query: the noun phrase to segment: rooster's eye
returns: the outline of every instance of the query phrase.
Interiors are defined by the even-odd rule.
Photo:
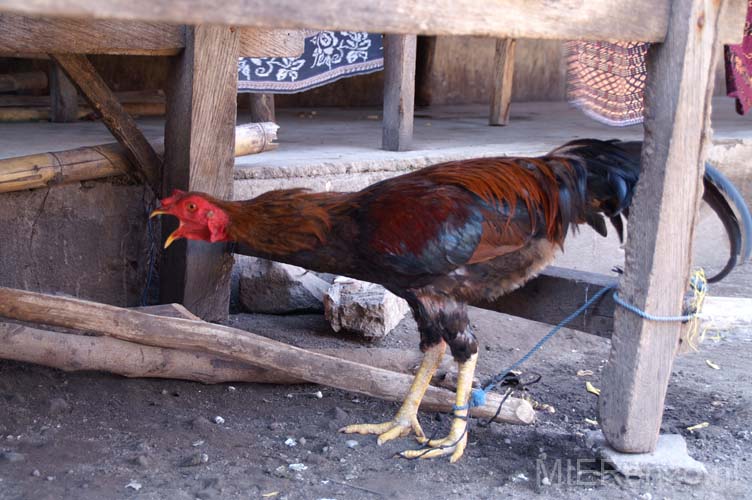
[[[194,212],[197,208],[197,207],[195,203],[189,203],[186,205],[186,209],[190,212]]]

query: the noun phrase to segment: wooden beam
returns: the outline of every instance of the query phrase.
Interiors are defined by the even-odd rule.
[[[159,174],[161,170],[161,161],[152,147],[129,114],[124,111],[122,106],[85,55],[75,54],[54,54],[50,56],[55,63],[59,65],[81,92],[88,102],[90,106],[100,114],[103,122],[115,137],[124,147],[128,153],[132,166],[131,173],[138,179],[147,183],[154,191],[158,193],[159,179]]]
[[[0,159],[0,193],[18,191],[104,178],[121,175],[126,175],[131,167],[125,150],[118,142],[69,150]],[[278,126],[272,122],[247,124],[236,127],[234,156],[243,156],[275,149],[278,145],[274,142]],[[164,151],[164,142],[160,139],[152,142],[153,149],[161,156]]]
[[[411,376],[344,360],[298,348],[238,329],[216,324],[177,318],[168,318],[78,299],[17,290],[0,287],[0,315],[12,319],[99,333],[116,339],[164,348],[196,350],[271,370],[281,371],[303,380],[393,401],[403,399],[412,381]],[[534,422],[534,412],[529,402],[515,397],[509,397],[503,405],[497,419],[508,423],[527,424]],[[454,400],[454,392],[431,386],[426,392],[421,407],[441,411],[451,411]],[[493,417],[501,401],[501,395],[490,393],[485,404],[471,409],[471,415],[484,418]]]
[[[302,2],[298,0],[226,0],[219,9],[214,3],[191,0],[112,0],[105,2],[93,2],[89,0],[2,0],[0,10],[35,16],[46,16],[88,19],[111,19],[157,21],[179,24],[208,24],[321,30],[334,29],[404,34],[475,35],[503,38],[520,38],[642,41],[659,42],[665,38],[671,0],[586,0],[576,1],[524,0],[381,0],[376,4],[369,0],[324,0],[316,2]],[[724,43],[740,43],[746,8],[746,0],[733,0],[733,8],[721,23]]]
[[[275,108],[274,95],[265,93],[261,94],[257,93],[251,93],[249,96],[249,105],[251,117],[251,121],[255,123],[268,122],[272,122],[276,121],[275,116]]]
[[[49,83],[51,108],[50,115],[50,120],[54,122],[72,122],[78,119],[79,106],[78,105],[78,91],[59,65],[52,63],[50,70],[50,85]]]
[[[666,316],[682,315],[684,294],[687,289],[696,216],[701,195],[703,167],[711,134],[709,122],[715,65],[719,51],[718,30],[719,11],[726,3],[722,0],[675,0],[673,4],[666,42],[651,47],[647,59],[645,139],[642,154],[642,171],[632,204],[624,274],[620,286],[620,295],[624,300],[652,314]],[[665,323],[645,320],[619,307],[616,311],[610,358],[603,375],[600,403],[600,422],[608,443],[619,452],[644,453],[654,451],[658,437],[668,382],[683,325],[677,322]]]
[[[239,28],[240,36],[238,52],[239,57],[296,57],[300,55],[304,52],[305,38],[310,34],[304,30],[273,29],[253,28]]]
[[[66,19],[43,17],[31,17],[9,14],[0,14],[0,53],[27,52],[96,54],[165,55],[175,55],[184,47],[184,28],[178,25],[162,23],[84,19]]]
[[[413,35],[384,35],[384,91],[382,147],[387,150],[396,151],[403,151],[409,149],[412,141],[414,116],[415,77],[417,36]]]
[[[501,126],[508,125],[511,103],[514,69],[516,39],[497,39],[492,73],[491,100],[489,124],[493,126]]]
[[[42,17],[33,17],[11,14],[0,14],[0,54],[47,53],[109,54],[167,56],[176,55],[185,48],[185,26],[160,22],[126,21],[91,19],[73,19]],[[240,30],[239,55],[245,57],[295,57],[303,53],[306,32],[300,30],[244,28]]]
[[[28,91],[29,90],[45,90],[48,86],[48,78],[46,73],[42,71],[33,71],[35,72],[4,74],[0,74],[0,92]]]
[[[186,31],[186,50],[173,61],[167,94],[168,108],[165,135],[165,162],[164,193],[168,194],[174,188],[206,192],[223,199],[230,199],[232,195],[234,134],[236,120],[238,32],[232,28],[217,26],[197,26]],[[226,318],[229,311],[230,277],[233,260],[223,245],[204,245],[199,242],[179,241],[164,252],[161,273],[160,302],[180,302],[201,318],[208,320],[220,320]],[[162,229],[167,233],[175,229],[174,222],[165,222]]]

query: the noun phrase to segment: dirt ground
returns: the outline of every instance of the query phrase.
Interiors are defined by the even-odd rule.
[[[595,428],[585,420],[597,418],[597,397],[585,391],[585,379],[597,386],[610,347],[607,339],[564,329],[523,368],[543,375],[539,383],[529,388],[529,396],[555,407],[555,413],[539,412],[536,424],[526,427],[498,424],[481,427],[473,420],[465,458],[453,466],[445,459],[408,461],[393,456],[402,449],[418,447],[410,437],[378,447],[373,436],[344,436],[336,430],[346,424],[390,420],[398,405],[323,387],[244,384],[205,385],[171,380],[130,380],[102,373],[71,373],[0,360],[0,499],[83,499],[128,498],[156,499],[267,498],[277,499],[474,498],[656,498],[752,498],[752,431],[752,384],[749,377],[752,337],[749,332],[727,335],[717,342],[704,342],[701,352],[681,357],[676,362],[667,398],[663,432],[681,433],[687,439],[690,455],[704,463],[710,474],[702,484],[686,484],[674,478],[624,479],[596,462],[585,433]],[[273,316],[239,314],[231,317],[229,324],[303,347],[347,346],[416,348],[417,336],[412,320],[407,319],[385,339],[373,345],[334,336],[321,315]],[[478,378],[485,379],[521,356],[548,330],[548,326],[475,309],[471,315],[482,346]],[[568,251],[568,259],[594,271],[611,265],[603,258],[596,267],[582,254],[603,252],[584,235]],[[720,295],[752,295],[749,264],[713,291]],[[421,421],[427,433],[445,434],[450,420],[445,416],[422,412]],[[619,246],[611,241],[608,256],[619,261]],[[686,427],[709,421],[708,427],[691,433]],[[577,377],[577,370],[593,370],[591,377]],[[706,359],[718,364],[721,370],[709,368]]]

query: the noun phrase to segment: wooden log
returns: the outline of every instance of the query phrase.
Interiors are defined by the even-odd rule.
[[[159,193],[161,165],[161,161],[152,147],[129,114],[125,112],[123,108],[86,56],[78,54],[51,54],[54,62],[59,65],[81,92],[91,106],[101,117],[103,122],[118,141],[126,150],[131,161],[129,165],[129,174],[147,183],[155,193]]]
[[[185,28],[177,24],[154,22],[70,19],[43,17],[33,17],[11,14],[0,14],[0,51],[2,55],[42,52],[49,53],[106,54],[168,56],[179,54],[185,46]],[[245,57],[294,57],[302,54],[304,48],[305,32],[296,30],[266,29],[240,28],[239,55]]]
[[[51,103],[50,120],[54,122],[72,122],[78,120],[78,93],[76,88],[63,71],[57,64],[52,63],[50,73],[50,99]]]
[[[497,39],[492,73],[491,100],[489,124],[493,126],[501,126],[508,125],[511,103],[514,69],[516,39]]]
[[[417,36],[413,35],[384,35],[383,39],[384,47],[384,91],[382,147],[387,150],[396,151],[408,150],[412,142],[414,113],[415,79]]]
[[[129,160],[123,147],[117,143],[99,145],[51,153],[45,153],[6,159],[0,159],[0,193],[47,187],[59,184],[64,184],[128,174]],[[273,123],[251,124],[235,127],[235,156],[254,154],[276,148],[277,144],[273,142],[276,138],[277,125]],[[164,144],[161,139],[153,142],[153,146],[158,155],[162,155],[164,151]]]
[[[150,346],[103,336],[88,336],[59,332],[0,321],[0,358],[52,367],[68,372],[81,371],[103,371],[131,378],[159,378],[195,381],[207,384],[235,382],[281,384],[304,384],[306,380],[292,376],[283,371],[261,368],[224,357],[201,352]],[[413,352],[400,349],[362,349],[333,348],[311,350],[324,355],[399,373],[408,373],[421,362],[421,353],[417,350]],[[450,369],[447,357],[441,370],[445,376]]]
[[[648,74],[645,96],[645,139],[642,155],[642,171],[632,204],[624,273],[620,286],[620,295],[624,300],[654,315],[681,315],[688,282],[696,215],[701,197],[703,168],[711,133],[709,122],[715,64],[720,47],[718,43],[719,10],[726,4],[722,0],[682,0],[673,2],[666,42],[651,47],[647,59]],[[601,427],[608,443],[619,452],[644,453],[655,450],[662,419],[665,395],[683,323],[651,322],[620,308],[615,312],[615,327],[609,361],[603,374],[602,391],[599,399]]]
[[[185,319],[163,317],[73,298],[16,290],[0,287],[0,316],[12,319],[99,333],[114,338],[159,347],[200,351],[273,370],[280,370],[306,381],[393,401],[399,401],[407,392],[412,380],[410,376],[339,359],[297,348],[250,333],[221,325]],[[529,402],[516,398],[509,398],[500,410],[498,421],[521,424],[533,423],[534,412]],[[443,411],[451,411],[454,399],[453,392],[431,386],[426,393],[422,408]],[[489,394],[485,405],[473,408],[470,413],[475,417],[489,418],[494,415],[501,400],[498,394]]]
[[[275,122],[275,111],[274,94],[265,94],[251,93],[249,96],[249,106],[251,117],[251,121],[256,123],[265,122]]]
[[[32,72],[7,74],[0,74],[0,92],[30,91],[31,90],[43,90],[47,88],[48,84],[48,78],[46,73],[41,71],[36,71]]]
[[[198,26],[186,29],[186,50],[173,61],[167,95],[169,112],[166,120],[164,187],[165,195],[175,188],[206,192],[223,199],[230,199],[232,194],[234,158],[233,154],[237,103],[237,64],[239,35],[236,29],[216,26]],[[182,240],[173,245],[163,253],[161,271],[160,302],[180,302],[200,317],[207,320],[220,320],[226,318],[229,310],[230,280],[233,259],[223,245],[206,246],[199,242]],[[161,224],[167,235],[175,229],[173,221]]]
[[[111,0],[107,2],[92,2],[88,0],[3,0],[0,10],[36,16],[49,16],[88,19],[110,19],[161,21],[177,24],[213,24],[322,30],[340,29],[387,33],[453,35],[476,35],[500,38],[521,38],[641,41],[660,42],[666,36],[671,0],[584,0],[573,2],[542,0],[493,0],[485,2],[474,0],[380,0],[377,7],[370,0],[330,0],[315,2],[301,2],[297,0],[226,0],[219,9],[214,3],[183,0]],[[722,42],[740,44],[747,0],[733,0],[734,11],[723,17],[721,24]]]

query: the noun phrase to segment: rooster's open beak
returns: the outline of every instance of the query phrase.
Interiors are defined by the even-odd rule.
[[[179,233],[182,226],[182,221],[180,226],[168,236],[163,247],[165,250],[176,240],[182,237]],[[149,216],[150,219],[156,216],[163,215],[173,215],[171,212],[162,208],[154,209]]]

